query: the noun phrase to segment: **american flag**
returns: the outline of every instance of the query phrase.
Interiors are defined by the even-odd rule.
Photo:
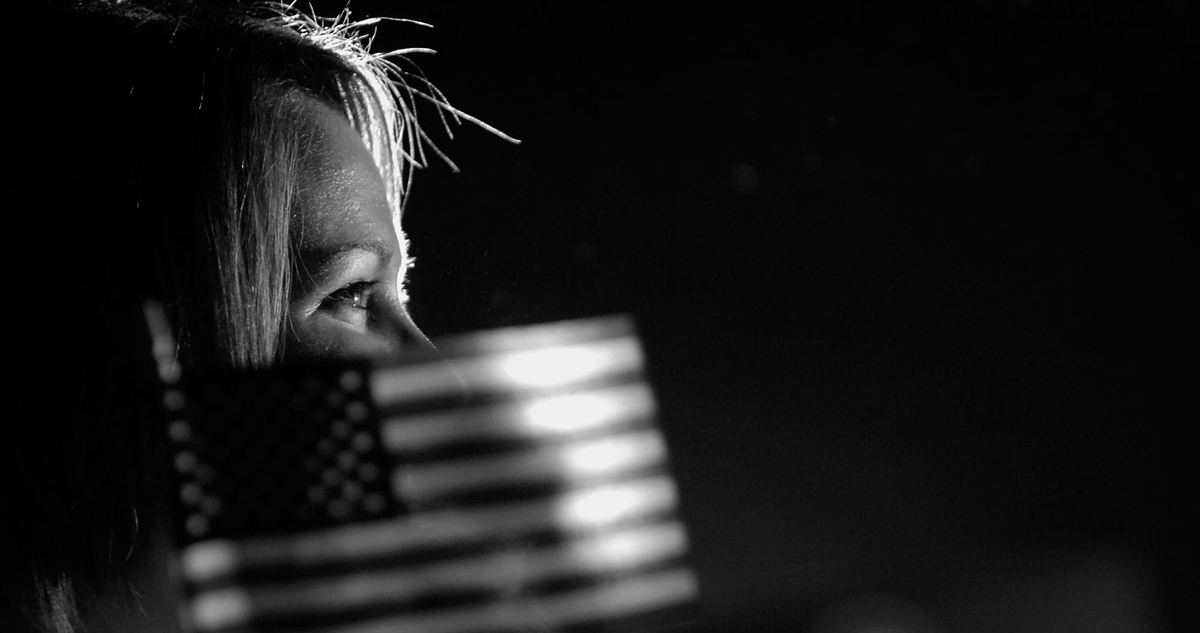
[[[615,316],[487,331],[444,340],[437,354],[422,354],[387,363],[337,363],[187,377],[169,387],[164,396],[175,479],[176,565],[184,629],[192,632],[457,633],[516,631],[644,631],[687,621],[695,604],[698,584],[686,561],[687,541],[639,340],[628,317]]]

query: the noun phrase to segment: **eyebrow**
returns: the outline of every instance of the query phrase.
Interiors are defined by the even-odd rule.
[[[364,240],[355,242],[337,244],[331,248],[311,248],[302,250],[299,254],[302,269],[310,278],[317,278],[326,274],[350,254],[356,251],[368,252],[376,255],[385,264],[390,261],[395,254],[394,250],[383,240]]]

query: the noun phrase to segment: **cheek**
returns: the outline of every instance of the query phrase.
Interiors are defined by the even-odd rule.
[[[382,357],[396,353],[397,345],[388,337],[375,331],[359,332],[343,326],[334,320],[318,314],[291,321],[285,341],[284,352],[284,360],[319,360],[324,359],[343,360]]]

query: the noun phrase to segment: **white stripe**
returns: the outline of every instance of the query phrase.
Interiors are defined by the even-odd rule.
[[[642,576],[628,578],[593,588],[584,589],[556,596],[535,599],[530,606],[535,619],[549,629],[599,620],[631,616],[688,602],[698,597],[698,584],[694,574],[690,570],[680,567]],[[412,633],[432,633],[415,628]],[[481,623],[486,629],[488,623]]]
[[[573,393],[539,396],[520,401],[482,406],[466,409],[392,417],[384,419],[381,430],[384,443],[391,451],[418,451],[465,440],[498,440],[566,437],[624,425],[636,420],[653,416],[655,408],[652,391],[644,382],[592,389]]]
[[[608,376],[640,370],[644,363],[638,339],[627,337],[527,350],[514,351],[411,366],[379,367],[370,373],[371,391],[377,404],[384,409],[397,403],[427,397],[451,396],[464,393],[464,382],[467,389],[510,392],[556,389]]]
[[[627,315],[616,314],[607,316],[498,328],[438,338],[438,347],[444,354],[459,355],[477,355],[570,344],[595,340],[616,338],[635,335],[632,319]]]
[[[686,569],[676,568],[649,575],[626,578],[611,583],[546,597],[517,597],[487,606],[450,609],[424,615],[388,617],[357,625],[341,626],[319,629],[320,633],[464,633],[501,630],[546,631],[559,627],[607,619],[632,616],[684,603],[695,598],[699,590],[694,575]],[[317,633],[317,629],[305,633]]]
[[[553,529],[569,532],[597,530],[650,514],[673,511],[678,500],[673,482],[665,474],[636,480],[577,489],[552,499],[415,513],[412,517],[351,525],[293,535],[235,540],[214,540],[198,542],[183,549],[180,562],[184,578],[196,583],[211,581],[244,570],[266,567],[351,563],[395,555],[423,547],[467,545],[511,538],[531,531]]]
[[[686,538],[682,526],[675,522],[629,528],[578,539],[551,548],[527,549],[516,543],[501,552],[484,554],[472,559],[394,570],[337,574],[332,578],[246,587],[226,588],[199,593],[190,604],[193,625],[197,631],[214,631],[247,624],[254,618],[267,619],[285,616],[296,617],[334,612],[346,612],[376,606],[400,605],[404,602],[430,593],[460,590],[489,591],[511,595],[527,585],[556,577],[607,574],[677,557],[686,552]]]
[[[658,464],[665,464],[665,445],[659,433],[650,429],[616,435],[535,447],[527,450],[488,457],[480,457],[421,465],[413,465],[395,470],[394,493],[400,498],[419,503],[438,499],[447,495],[500,486],[555,482],[582,484],[602,478],[610,478]]]

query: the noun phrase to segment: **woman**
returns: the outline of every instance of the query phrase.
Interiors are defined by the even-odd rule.
[[[413,172],[434,148],[415,124],[418,101],[457,121],[460,116],[413,67],[400,67],[363,49],[356,25],[343,19],[322,24],[284,9],[267,16],[196,10],[173,14],[116,3],[87,3],[66,8],[43,7],[29,25],[49,41],[28,43],[37,60],[14,69],[9,85],[17,88],[9,145],[17,173],[6,270],[52,302],[11,302],[22,329],[9,337],[10,411],[4,461],[10,502],[2,522],[5,539],[3,630],[104,631],[171,630],[174,621],[168,584],[157,429],[151,426],[155,380],[141,309],[147,298],[161,300],[178,343],[177,356],[185,371],[192,367],[264,367],[286,359],[391,353],[420,336],[407,315],[404,282],[411,260],[399,222]],[[13,417],[21,402],[36,405],[31,416]]]

